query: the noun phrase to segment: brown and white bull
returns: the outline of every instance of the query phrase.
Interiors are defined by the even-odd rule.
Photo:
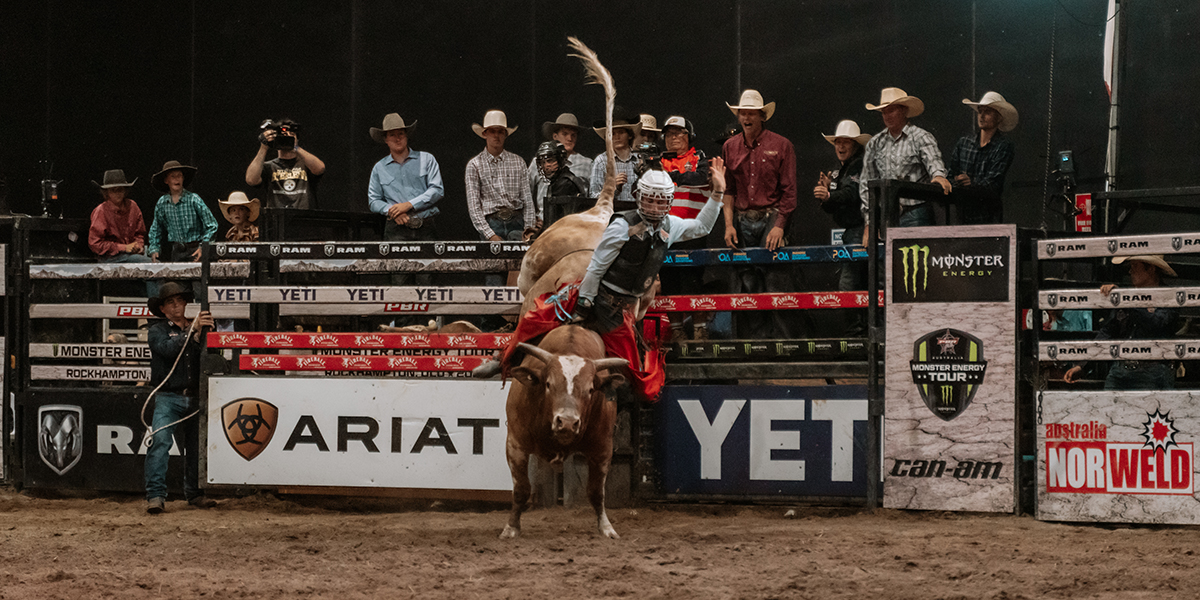
[[[522,364],[511,369],[512,383],[506,406],[507,425],[506,454],[514,483],[512,511],[500,538],[512,538],[520,535],[520,520],[530,501],[529,456],[535,455],[559,467],[570,454],[580,453],[588,464],[587,494],[596,513],[599,532],[610,539],[619,537],[607,517],[605,507],[605,485],[613,450],[613,435],[617,413],[616,404],[608,394],[625,379],[617,370],[629,364],[625,359],[607,357],[600,336],[593,331],[576,325],[565,325],[546,334],[537,346],[521,343],[526,355]]]

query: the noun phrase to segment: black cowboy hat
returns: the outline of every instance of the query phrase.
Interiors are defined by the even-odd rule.
[[[194,300],[194,296],[190,286],[186,286],[177,282],[168,282],[161,286],[157,296],[148,299],[147,304],[150,311],[155,315],[161,318],[167,318],[161,309],[166,300],[174,296],[180,295],[184,296],[185,300],[190,303]]]
[[[625,128],[629,129],[634,137],[641,133],[642,125],[640,116],[617,105],[613,112],[613,128]],[[605,135],[605,129],[606,123],[604,118],[593,122],[593,128],[602,139]]]
[[[195,167],[184,165],[177,161],[172,160],[164,163],[162,170],[152,176],[151,184],[157,190],[164,192],[168,191],[165,181],[166,175],[172,171],[179,170],[183,172],[184,178],[183,186],[185,189],[190,187],[191,182],[197,170]]]

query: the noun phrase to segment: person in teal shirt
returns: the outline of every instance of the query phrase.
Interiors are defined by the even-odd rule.
[[[152,177],[151,183],[155,189],[165,192],[156,203],[151,227],[148,234],[147,255],[157,261],[163,252],[164,243],[170,245],[166,258],[175,262],[199,261],[201,254],[200,243],[213,240],[219,227],[214,215],[198,195],[187,190],[196,171],[195,167],[183,165],[177,161],[169,161],[163,165],[163,169]]]

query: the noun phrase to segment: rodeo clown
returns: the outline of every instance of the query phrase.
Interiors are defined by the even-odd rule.
[[[484,365],[475,371],[475,376],[491,376],[502,364],[505,371],[520,360],[517,342],[528,342],[565,323],[582,325],[600,334],[608,356],[628,359],[630,363],[631,384],[635,393],[646,401],[655,401],[666,378],[661,358],[644,364],[639,356],[634,313],[640,299],[654,284],[668,249],[675,243],[706,236],[720,215],[725,186],[723,159],[713,158],[709,168],[713,192],[696,218],[686,219],[669,214],[676,189],[671,177],[660,169],[652,168],[639,177],[636,189],[638,209],[614,214],[595,250],[581,283],[564,286],[557,293],[539,298],[536,306],[522,316],[517,329],[499,364]],[[643,365],[640,370],[632,366]]]

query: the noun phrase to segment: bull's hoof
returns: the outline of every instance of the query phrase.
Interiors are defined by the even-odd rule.
[[[506,525],[506,526],[499,536],[500,539],[510,539],[515,538],[520,536],[520,530],[511,526],[512,525]],[[616,535],[614,531],[613,533],[614,537]]]
[[[475,378],[490,378],[500,374],[501,370],[501,363],[497,360],[493,359],[485,362],[471,371],[472,377]]]
[[[619,539],[620,537],[615,530],[610,524],[607,528],[601,528],[600,533],[604,536],[610,539]]]

